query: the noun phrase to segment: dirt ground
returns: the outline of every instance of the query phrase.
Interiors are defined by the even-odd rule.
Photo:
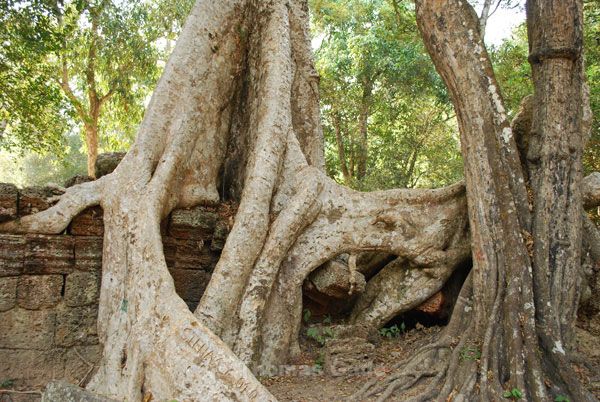
[[[406,359],[421,345],[431,342],[442,328],[438,327],[419,327],[389,339],[383,336],[375,346],[374,369],[366,374],[334,377],[325,374],[312,372],[308,373],[304,372],[260,379],[278,400],[284,402],[323,402],[346,401],[368,381],[375,377],[383,379],[393,372],[393,366]],[[580,324],[577,330],[577,349],[583,358],[581,362],[574,365],[576,371],[588,389],[600,400],[600,333],[596,332],[594,327],[590,332],[589,325]],[[308,365],[314,367],[318,370],[322,349],[313,341],[305,339],[301,342],[302,355],[294,361],[290,362],[291,365]],[[408,395],[397,395],[390,401],[405,401]]]

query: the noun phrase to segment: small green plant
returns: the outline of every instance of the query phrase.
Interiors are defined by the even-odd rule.
[[[523,391],[522,391],[518,388],[514,388],[512,389],[507,391],[503,393],[503,397],[509,399],[515,400],[519,400],[522,399],[523,395]]]
[[[0,389],[6,389],[12,387],[14,384],[14,380],[12,379],[5,379],[0,382]]]
[[[460,360],[474,361],[479,360],[481,357],[481,352],[478,347],[470,346],[466,346],[461,349],[460,354]]]
[[[317,371],[322,371],[323,369],[324,364],[325,356],[323,352],[322,353],[321,351],[315,360],[314,365]]]
[[[405,323],[403,322],[399,325],[401,326],[395,325],[394,325],[388,328],[381,328],[379,331],[380,335],[389,339],[398,337],[401,333],[405,332],[406,328]]]
[[[563,395],[557,395],[554,400],[556,402],[570,402],[570,400],[567,396]]]
[[[332,323],[332,319],[330,315],[328,315],[323,319],[323,323],[326,324],[330,324]]]
[[[312,339],[316,341],[320,346],[324,346],[327,340],[335,338],[335,334],[333,330],[329,327],[321,328],[313,327],[308,328],[306,333],[307,337]]]
[[[312,314],[310,310],[308,309],[304,309],[303,314],[303,319],[305,323],[308,323],[310,321]]]

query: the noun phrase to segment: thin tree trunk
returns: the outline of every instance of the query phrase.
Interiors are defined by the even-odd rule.
[[[346,158],[346,154],[343,139],[340,117],[337,112],[332,113],[333,121],[334,128],[339,162],[343,177],[345,185],[352,185],[352,177],[349,172],[347,163]]]
[[[356,178],[360,181],[366,176],[367,165],[368,161],[368,122],[372,101],[372,95],[374,80],[370,77],[364,79],[363,86],[363,91],[360,105],[358,126],[359,130],[359,136]]]
[[[87,174],[91,177],[95,177],[95,168],[96,162],[98,155],[98,149],[99,143],[97,122],[84,123],[85,138],[85,142],[87,151]]]

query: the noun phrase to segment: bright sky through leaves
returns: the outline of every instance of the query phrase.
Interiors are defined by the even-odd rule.
[[[524,7],[524,0],[517,7],[509,9],[499,8],[490,18],[487,25],[485,41],[488,46],[493,45],[497,46],[501,44],[503,40],[509,38],[513,30],[518,26],[524,22],[526,17]]]

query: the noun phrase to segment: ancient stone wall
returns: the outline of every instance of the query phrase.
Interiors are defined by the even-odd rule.
[[[101,275],[103,228],[101,208],[89,208],[75,218],[64,234],[51,236],[30,234],[26,235],[0,234],[0,387],[27,390],[41,389],[51,379],[64,379],[72,383],[85,383],[101,353],[96,327],[96,322]],[[191,309],[195,308],[209,280],[227,235],[232,213],[227,204],[217,208],[203,207],[175,211],[163,225],[165,256],[178,293]],[[62,194],[62,189],[52,187],[19,189],[12,185],[0,184],[0,222],[31,214],[47,208],[53,203],[51,197]],[[10,394],[13,401],[37,399],[35,394]]]

